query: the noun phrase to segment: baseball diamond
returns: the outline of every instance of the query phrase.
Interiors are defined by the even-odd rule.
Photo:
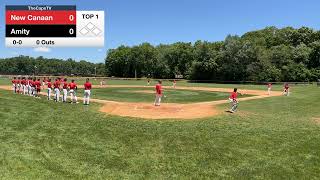
[[[291,180],[320,179],[320,44],[319,1],[259,0],[223,1],[201,0],[121,1],[117,0],[97,1],[75,1],[49,0],[36,2],[29,0],[1,0],[0,5],[4,12],[0,22],[0,33],[3,37],[0,46],[0,179],[8,180],[23,179],[148,179],[152,180],[191,179],[272,179]]]

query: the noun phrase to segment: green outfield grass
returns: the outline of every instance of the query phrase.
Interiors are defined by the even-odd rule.
[[[276,97],[240,102],[238,114],[223,114],[218,116],[190,121],[176,120],[148,120],[105,115],[98,112],[99,104],[92,103],[89,107],[79,104],[75,105],[49,102],[44,99],[37,99],[13,94],[9,91],[0,90],[0,169],[1,179],[159,179],[305,179],[320,179],[320,125],[311,118],[320,117],[319,109],[320,89],[315,86],[295,86],[290,97]],[[242,86],[247,89],[262,89],[265,87],[253,86]],[[228,104],[217,107],[222,110],[229,109]],[[213,84],[213,87],[227,87]],[[1,85],[7,83],[0,79]]]

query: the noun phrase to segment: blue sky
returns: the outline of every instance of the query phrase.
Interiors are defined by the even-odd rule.
[[[48,52],[37,52],[30,48],[5,48],[4,37],[5,39],[4,29],[5,24],[4,16],[0,18],[0,57],[10,57],[20,55],[52,57],[65,59],[70,58],[78,60],[85,60],[93,62],[103,62],[106,55],[107,49],[115,48],[122,44],[131,46],[139,44],[143,42],[149,42],[155,45],[162,43],[171,43],[179,41],[188,42],[193,42],[197,40],[218,41],[223,40],[228,34],[241,35],[246,32],[263,28],[267,26],[273,26],[280,27],[291,26],[296,27],[307,26],[319,30],[320,28],[320,1],[316,0],[308,0],[304,1],[296,0],[221,0],[219,1],[211,0],[106,0],[1,0],[2,11],[5,11],[5,5],[51,4],[68,5],[76,4],[78,10],[104,10],[106,14],[106,18],[105,27],[106,31],[104,48],[53,48]]]

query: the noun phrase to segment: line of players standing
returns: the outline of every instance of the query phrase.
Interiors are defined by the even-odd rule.
[[[18,78],[14,77],[12,80],[13,92],[19,94],[27,95],[32,96],[38,98],[40,98],[41,86],[43,90],[47,85],[47,95],[48,100],[51,100],[51,95],[53,90],[54,98],[52,99],[56,102],[60,102],[60,94],[62,94],[62,102],[67,102],[68,93],[69,94],[71,98],[71,103],[78,103],[77,96],[77,89],[78,89],[77,85],[73,79],[69,84],[66,78],[56,78],[54,82],[52,82],[50,78],[44,78],[42,82],[41,82],[40,78],[34,78],[28,77],[30,78],[22,77],[23,78],[18,77]],[[90,97],[91,93],[92,85],[89,80],[90,79],[86,79],[86,81],[84,84],[84,91],[83,104],[85,105],[89,105],[90,101]]]

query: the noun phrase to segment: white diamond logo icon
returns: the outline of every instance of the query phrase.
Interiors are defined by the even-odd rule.
[[[92,31],[95,35],[99,35],[101,32],[101,30],[97,28],[96,28]]]
[[[85,35],[89,33],[89,31],[85,28],[84,28],[80,30],[80,33],[83,35]]]
[[[89,23],[88,23],[86,27],[90,30],[91,30],[95,27],[91,22]]]

